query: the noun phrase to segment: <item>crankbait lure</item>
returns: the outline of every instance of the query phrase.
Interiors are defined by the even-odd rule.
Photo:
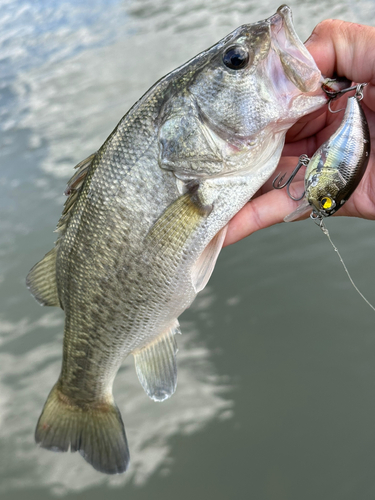
[[[298,218],[312,208],[313,217],[328,217],[337,212],[350,197],[358,185],[364,174],[369,160],[371,147],[369,130],[366,118],[359,101],[363,98],[363,88],[365,84],[361,84],[335,93],[326,91],[331,96],[329,107],[331,100],[350,90],[356,90],[355,95],[348,99],[344,117],[338,129],[314,154],[310,160],[305,154],[299,158],[299,163],[287,181],[281,185],[282,177],[276,185],[277,176],[273,182],[273,187],[277,189],[287,187],[288,195],[295,200],[304,199],[299,207],[292,213],[287,216],[284,220],[288,222]],[[289,191],[289,187],[295,176],[302,166],[306,166],[305,181],[305,190],[300,198],[294,198]]]
[[[273,188],[280,189],[287,187],[288,196],[295,201],[303,200],[299,207],[293,212],[284,218],[285,222],[293,221],[312,209],[310,217],[320,228],[326,236],[337,254],[352,285],[367,304],[375,311],[375,307],[369,302],[356,286],[347,268],[324,223],[323,218],[332,215],[339,210],[352,194],[362,178],[368,165],[371,147],[369,130],[366,118],[360,104],[363,97],[363,87],[367,84],[361,84],[336,92],[332,92],[323,87],[330,99],[328,106],[332,113],[339,112],[331,110],[330,104],[332,100],[349,91],[356,90],[355,95],[349,98],[343,119],[338,129],[314,154],[310,160],[307,155],[301,155],[298,164],[287,181],[281,184],[285,174],[277,181],[280,174],[273,180]],[[289,189],[291,183],[302,166],[306,166],[305,179],[305,191],[298,199],[292,196]]]

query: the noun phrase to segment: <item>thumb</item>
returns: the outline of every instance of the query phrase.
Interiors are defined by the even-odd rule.
[[[324,76],[331,76],[335,73],[357,83],[369,83],[364,92],[365,97],[364,101],[371,110],[375,111],[375,28],[370,26],[366,26],[338,20],[333,19],[326,20],[318,24],[305,44],[318,66]]]

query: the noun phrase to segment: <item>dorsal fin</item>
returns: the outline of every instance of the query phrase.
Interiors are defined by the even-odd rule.
[[[34,266],[28,274],[26,282],[29,289],[36,299],[41,305],[54,306],[59,306],[61,305],[59,300],[56,281],[56,258],[59,239],[58,239],[54,248],[46,254],[44,258]],[[75,167],[77,171],[75,173],[69,181],[65,193],[68,197],[64,205],[62,215],[57,225],[56,231],[62,234],[65,230],[87,173],[97,153],[94,153],[80,163]]]
[[[80,191],[89,169],[92,164],[96,154],[95,152],[88,157],[84,160],[79,163],[75,166],[76,171],[68,182],[67,187],[65,193],[68,197],[64,205],[62,215],[59,220],[56,228],[56,232],[63,233],[65,230],[71,214],[71,212],[74,207]]]
[[[70,195],[73,190],[76,191],[80,188],[84,180],[88,170],[94,159],[97,153],[95,152],[85,159],[79,163],[74,167],[77,170],[68,182],[65,192],[66,195]]]
[[[26,284],[36,299],[41,305],[52,306],[60,306],[58,295],[56,280],[56,258],[57,250],[55,246],[51,251],[47,253],[41,261],[34,265],[28,274],[26,280]]]

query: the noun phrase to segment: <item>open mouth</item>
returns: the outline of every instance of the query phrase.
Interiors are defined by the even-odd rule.
[[[311,92],[317,90],[320,84],[321,74],[312,57],[299,38],[293,26],[292,15],[291,9],[286,5],[282,5],[272,17],[266,19],[270,26],[271,40],[272,46],[279,58],[286,77],[302,92]]]

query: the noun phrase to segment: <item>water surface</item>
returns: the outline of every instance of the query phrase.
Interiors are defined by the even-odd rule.
[[[74,165],[100,147],[125,112],[156,80],[243,23],[258,21],[274,13],[280,2],[173,0],[93,1],[1,0],[0,8],[0,361],[0,499],[95,499],[204,498],[253,498],[257,500],[373,499],[375,494],[375,349],[374,314],[352,289],[330,245],[316,226],[308,221],[278,226],[258,233],[223,251],[209,285],[181,319],[183,335],[179,340],[177,394],[160,405],[149,400],[138,383],[131,359],[125,361],[115,383],[115,397],[124,419],[132,455],[131,467],[125,475],[109,477],[96,472],[77,454],[55,454],[36,448],[33,438],[34,427],[46,397],[60,370],[63,321],[62,311],[39,307],[25,288],[24,281],[29,268],[51,248],[56,235],[52,233],[61,212],[63,191]],[[375,223],[338,218],[327,224],[358,286],[370,300],[375,301],[374,267]],[[329,16],[369,24],[375,10],[374,1],[322,1],[291,4],[299,37],[306,39],[316,23]]]

